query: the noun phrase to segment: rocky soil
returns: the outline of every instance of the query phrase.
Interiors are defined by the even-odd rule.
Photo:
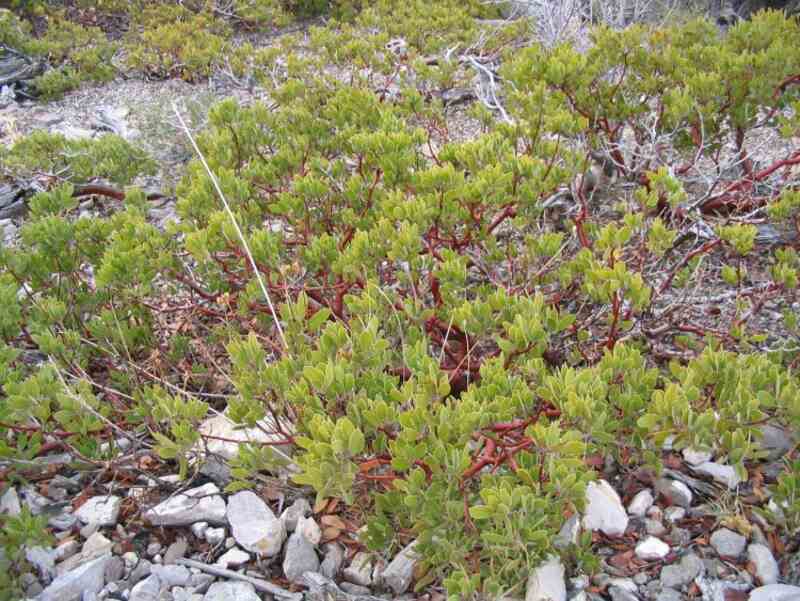
[[[239,431],[222,415],[207,420],[202,429],[217,436],[214,447],[200,450],[193,477],[182,482],[177,475],[145,476],[148,454],[137,450],[139,440],[118,439],[118,461],[130,463],[130,480],[99,483],[100,475],[80,469],[74,456],[62,454],[40,457],[24,467],[37,485],[10,487],[0,500],[0,511],[17,514],[25,504],[35,514],[46,515],[58,541],[52,548],[29,548],[26,557],[36,571],[25,575],[26,595],[38,601],[81,601],[109,599],[132,601],[316,600],[443,599],[440,590],[413,591],[420,570],[412,541],[397,553],[369,553],[359,544],[357,526],[339,512],[335,499],[315,503],[308,491],[287,486],[287,474],[259,487],[230,494],[222,492],[231,477],[224,460],[234,455],[240,442],[262,440],[261,430]],[[574,543],[588,531],[601,562],[599,571],[587,575],[552,558],[528,576],[526,590],[513,592],[507,597],[536,601],[613,601],[701,599],[705,601],[787,601],[800,599],[800,561],[796,541],[781,541],[768,521],[753,513],[748,521],[740,503],[760,493],[759,482],[768,482],[797,441],[781,429],[765,426],[763,444],[769,459],[742,481],[731,467],[715,462],[713,452],[664,449],[665,469],[660,477],[644,469],[627,474],[608,462],[602,478],[588,487],[585,513],[570,516],[554,544],[559,549]],[[103,493],[86,497],[85,489]]]

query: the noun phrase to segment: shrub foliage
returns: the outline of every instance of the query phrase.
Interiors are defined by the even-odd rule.
[[[659,466],[662,444],[712,448],[742,474],[761,457],[758,425],[768,419],[800,429],[800,385],[796,373],[798,329],[789,307],[797,300],[798,256],[791,243],[764,247],[758,230],[741,216],[766,210],[775,222],[797,225],[800,197],[791,168],[800,162],[797,151],[760,156],[754,138],[768,126],[788,139],[798,133],[799,24],[776,13],[764,13],[722,35],[705,20],[664,28],[597,29],[586,53],[569,46],[518,48],[523,29],[517,24],[481,44],[502,58],[504,119],[477,103],[468,120],[480,131],[467,141],[450,131],[452,112],[433,91],[451,88],[468,76],[462,66],[428,58],[449,46],[425,40],[425,31],[448,30],[477,10],[476,2],[456,13],[417,2],[387,26],[390,2],[377,2],[349,23],[313,28],[305,41],[290,36],[278,50],[257,51],[240,64],[269,89],[271,102],[243,106],[226,99],[213,109],[198,142],[245,236],[255,271],[202,163],[192,162],[177,190],[179,220],[160,230],[147,221],[147,198],[133,187],[106,217],[76,216],[80,186],[100,177],[126,187],[153,165],[114,136],[82,144],[38,134],[15,145],[3,156],[8,173],[49,174],[50,189],[35,196],[18,245],[0,250],[1,420],[9,429],[8,454],[29,438],[31,423],[41,436],[54,435],[90,461],[103,459],[98,441],[115,437],[117,427],[150,431],[162,456],[187,469],[210,406],[249,426],[267,417],[297,450],[291,459],[269,446],[243,448],[234,464],[234,488],[252,486],[259,472],[290,467],[296,483],[352,505],[368,525],[363,541],[376,550],[418,539],[426,570],[418,585],[443,580],[452,597],[522,591],[526,572],[546,556],[565,517],[581,509],[586,483],[597,476],[591,458],[612,456],[624,466]],[[153,45],[128,59],[161,75],[206,74],[221,45],[199,43],[187,59],[178,47],[206,15],[181,8],[174,24],[156,26]],[[735,310],[704,323],[692,309],[694,286],[701,280],[735,301]],[[581,181],[597,153],[614,162],[617,182],[589,193]],[[774,491],[797,528],[797,467],[788,469]],[[766,304],[788,310],[780,339],[769,338],[760,319]],[[563,553],[591,567],[588,540]],[[244,21],[260,21],[254,2],[235,2]],[[477,43],[476,29],[462,28],[449,43]],[[385,44],[399,34],[408,40],[407,52],[392,52]],[[276,322],[258,279],[278,307]],[[228,35],[203,26],[209,37]]]

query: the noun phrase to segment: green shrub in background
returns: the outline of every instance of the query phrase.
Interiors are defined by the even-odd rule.
[[[612,456],[625,466],[658,466],[662,444],[713,448],[742,474],[760,457],[758,425],[766,419],[800,428],[800,384],[791,363],[797,359],[795,326],[787,320],[785,352],[750,353],[764,338],[746,317],[760,307],[755,297],[741,297],[738,312],[716,330],[663,317],[665,297],[705,277],[700,261],[712,251],[721,263],[718,286],[735,291],[750,283],[741,258],[753,255],[757,234],[749,226],[722,222],[693,256],[680,244],[681,212],[692,191],[680,167],[687,161],[714,160],[726,146],[747,154],[747,134],[797,100],[790,82],[800,71],[797,22],[768,12],[722,36],[702,20],[666,29],[595,30],[593,49],[581,54],[566,44],[549,50],[535,45],[506,55],[502,73],[509,120],[500,124],[478,106],[484,131],[464,142],[448,134],[446,109],[417,87],[451,85],[457,70],[444,62],[391,80],[397,92],[388,97],[383,84],[404,59],[385,51],[387,39],[411,28],[449,31],[478,5],[448,12],[419,6],[387,25],[389,3],[375,3],[355,19],[380,31],[359,38],[354,27],[314,29],[310,36],[311,57],[290,53],[276,70],[273,50],[258,51],[250,64],[275,103],[242,106],[228,99],[215,106],[198,141],[245,236],[255,271],[204,167],[193,161],[177,190],[179,222],[162,231],[147,223],[145,196],[128,188],[123,208],[106,218],[76,216],[75,186],[99,177],[125,187],[153,167],[147,158],[115,137],[75,143],[41,133],[21,141],[2,156],[10,172],[60,175],[59,186],[33,197],[18,247],[0,249],[0,332],[1,422],[76,432],[70,442],[87,458],[103,457],[97,440],[110,436],[105,419],[150,431],[163,458],[186,470],[200,435],[197,428],[222,389],[231,419],[248,426],[268,417],[296,447],[294,481],[352,505],[367,525],[364,541],[378,551],[417,538],[425,573],[417,586],[442,580],[452,598],[521,593],[527,573],[547,555],[566,516],[582,509],[586,483],[596,477],[589,455]],[[576,189],[565,220],[547,219],[545,200],[580,177],[597,151],[611,152],[630,190],[602,200],[586,198]],[[246,447],[234,462],[234,489],[254,485],[259,473],[287,465],[287,457],[269,447]],[[798,257],[789,247],[770,253],[767,287],[781,303],[796,298]],[[180,75],[188,60],[164,38],[164,47],[134,59],[160,76]],[[796,469],[789,467],[774,492],[789,520],[797,520]],[[789,183],[769,204],[774,219],[797,219],[796,193]],[[643,147],[657,143],[666,164],[621,153],[626,130]],[[586,539],[562,553],[589,570],[594,565]],[[437,42],[409,36],[413,55],[443,50]],[[40,351],[49,361],[38,368],[21,359],[21,349]],[[711,198],[720,208],[740,200],[734,186]],[[179,9],[174,23],[196,24],[209,16]],[[657,354],[660,339],[686,353],[666,361]],[[788,111],[780,118],[784,136],[797,135],[797,119]],[[27,432],[10,429],[10,447],[27,445]],[[278,306],[276,323],[261,286]],[[214,55],[191,69],[206,74]],[[471,39],[464,28],[447,43]],[[210,37],[228,35],[208,22]]]

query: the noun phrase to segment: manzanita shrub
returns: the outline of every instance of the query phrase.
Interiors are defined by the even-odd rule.
[[[184,474],[202,437],[197,428],[213,406],[243,425],[274,424],[275,444],[243,447],[233,464],[232,490],[257,484],[259,473],[289,468],[295,483],[346,502],[367,524],[360,541],[379,552],[417,538],[423,565],[417,587],[441,580],[452,597],[521,595],[527,573],[547,555],[565,518],[582,509],[586,483],[597,477],[592,457],[612,457],[625,466],[659,465],[662,446],[712,448],[742,474],[761,456],[759,425],[768,420],[800,429],[800,383],[797,377],[797,238],[765,245],[757,227],[743,221],[761,211],[796,228],[800,206],[796,175],[800,151],[766,153],[753,139],[768,129],[788,139],[798,134],[799,26],[777,13],[764,13],[721,36],[704,20],[663,29],[595,30],[591,49],[518,47],[520,30],[499,32],[491,52],[502,59],[503,119],[476,104],[474,136],[466,140],[451,132],[451,112],[431,90],[467,77],[462,65],[424,59],[432,49],[418,43],[399,53],[386,48],[387,32],[358,35],[353,27],[312,29],[303,52],[282,57],[263,50],[246,66],[269,91],[270,104],[223,101],[213,109],[198,142],[247,242],[245,249],[204,165],[193,161],[177,190],[178,219],[162,231],[148,222],[146,195],[134,188],[104,198],[106,216],[77,216],[77,202],[95,176],[127,186],[153,165],[111,137],[56,155],[66,140],[44,136],[21,141],[4,155],[6,168],[49,177],[50,189],[34,197],[17,246],[0,250],[0,382],[4,383],[0,419],[7,431],[2,454],[15,454],[15,446],[65,445],[90,462],[107,458],[99,443],[117,437],[117,429],[149,431],[162,458],[176,461]],[[607,189],[587,191],[581,179],[598,153],[611,159],[618,179]],[[797,528],[797,467],[780,478],[775,495]],[[735,308],[718,315],[699,311],[698,282]],[[561,552],[590,569],[589,539]],[[785,309],[786,323],[768,331],[762,317]],[[105,157],[101,171],[86,169],[86,156]]]

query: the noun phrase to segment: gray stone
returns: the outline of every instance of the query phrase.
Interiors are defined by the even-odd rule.
[[[732,466],[720,464],[712,462],[706,462],[690,468],[696,473],[711,477],[714,481],[725,486],[731,490],[735,489],[742,481],[736,471]]]
[[[714,532],[710,538],[710,544],[720,556],[734,558],[740,556],[745,549],[747,542],[745,537],[726,528],[722,528]]]
[[[100,592],[105,584],[104,575],[106,566],[112,557],[108,554],[83,564],[74,569],[59,576],[41,593],[39,601],[76,601],[81,598],[84,591]]]
[[[163,586],[170,588],[176,586],[187,586],[190,584],[192,575],[187,567],[178,565],[154,565],[151,569],[151,575],[159,578]]]
[[[686,529],[675,527],[673,527],[667,538],[668,542],[675,547],[685,547],[689,545],[691,540],[691,532]]]
[[[230,581],[226,582],[216,582],[211,585],[203,598],[203,601],[260,601],[253,585],[247,582]]]
[[[666,527],[659,521],[651,519],[645,519],[645,529],[648,535],[654,536],[658,537],[664,535],[667,531]]]
[[[71,530],[78,522],[78,518],[72,513],[68,511],[64,511],[53,516],[48,519],[48,525],[58,531],[64,531]]]
[[[192,575],[190,586],[193,592],[198,593],[205,593],[213,582],[215,581],[215,577],[207,573],[201,572],[193,574]]]
[[[24,486],[21,490],[22,501],[29,509],[32,514],[39,515],[51,508],[52,504],[48,498],[40,494],[33,486]]]
[[[793,446],[793,442],[787,431],[781,427],[765,424],[759,427],[763,436],[760,440],[756,439],[756,443],[762,450],[767,452],[767,461],[775,461],[783,457]]]
[[[120,512],[122,498],[113,496],[96,496],[89,499],[74,513],[76,517],[85,524],[95,524],[100,527],[107,527],[116,525]]]
[[[635,550],[636,557],[648,561],[660,560],[667,556],[670,551],[670,546],[659,539],[652,536],[650,536],[645,539],[636,545]]]
[[[41,594],[44,589],[41,583],[37,581],[31,583],[25,587],[25,593],[29,598],[33,598]]]
[[[262,557],[274,557],[279,553],[286,538],[286,530],[283,522],[277,518],[263,500],[251,491],[241,491],[230,497],[228,503],[228,518],[233,536],[241,547]]]
[[[565,569],[559,558],[551,555],[544,563],[532,571],[527,580],[525,601],[566,601],[567,597],[565,580],[564,575]]]
[[[628,525],[629,518],[617,492],[604,480],[588,483],[586,494],[586,508],[582,526],[589,530],[599,530],[609,536],[621,536],[625,531]]]
[[[666,498],[671,505],[675,505],[686,508],[690,507],[693,497],[691,490],[681,481],[662,478],[656,481],[655,487],[657,492]]]
[[[200,521],[204,521],[218,525],[224,524],[226,520],[226,506],[218,487],[212,483],[207,484],[176,494],[154,507],[144,512],[143,517],[153,525],[164,526],[184,526]]]
[[[284,524],[287,532],[293,532],[295,529],[297,524],[298,518],[307,516],[312,513],[312,509],[307,499],[303,498],[298,498],[287,508],[283,512],[280,517]]]
[[[285,576],[290,581],[296,584],[303,584],[302,576],[306,572],[318,572],[320,567],[320,563],[313,544],[304,536],[299,529],[290,536],[286,547],[284,560],[282,565]]]
[[[562,526],[558,534],[553,541],[553,545],[558,549],[564,549],[573,544],[577,544],[581,529],[580,516],[576,513],[569,517]]]
[[[666,566],[662,569],[660,577],[662,587],[678,589],[690,583],[702,572],[703,568],[702,560],[691,552],[683,557],[679,563]]]
[[[188,544],[185,538],[179,537],[168,547],[163,557],[163,562],[166,564],[173,564],[176,560],[185,556],[188,548]]]
[[[114,556],[107,564],[105,568],[104,577],[106,583],[121,581],[124,577],[125,569],[124,561],[119,557]]]
[[[609,578],[606,584],[610,587],[616,587],[625,590],[629,592],[636,593],[638,589],[637,584],[630,578]]]
[[[627,510],[630,515],[638,517],[643,517],[649,508],[653,505],[654,499],[650,489],[643,489],[637,493],[629,503]]]
[[[658,593],[656,597],[656,601],[683,601],[683,597],[681,593],[675,589],[669,588],[662,588],[662,590]]]
[[[146,578],[150,575],[153,565],[148,560],[140,560],[133,569],[130,574],[128,579],[133,584],[137,583]]]
[[[349,566],[343,570],[343,577],[349,582],[363,586],[370,586],[372,583],[372,571],[373,567],[370,555],[364,552],[359,552],[353,558]]]
[[[219,558],[214,564],[224,568],[233,568],[238,567],[249,562],[251,558],[248,553],[238,548],[234,548],[229,550],[221,556]]]
[[[80,553],[72,556],[58,564],[57,568],[57,572],[60,576],[70,571],[81,565],[97,558],[111,553],[113,545],[111,541],[101,534],[96,532],[85,541]]]
[[[387,586],[397,595],[401,595],[406,592],[413,579],[414,570],[420,557],[415,551],[416,540],[408,545],[396,555],[384,570],[382,576],[383,583]]]
[[[18,516],[21,512],[21,505],[18,493],[14,487],[10,487],[0,498],[0,513],[1,513],[13,516]]]
[[[92,138],[95,133],[90,130],[64,123],[60,123],[52,129],[56,133],[62,134],[64,136],[69,140],[75,141],[79,140]]]
[[[63,121],[63,116],[50,112],[44,112],[36,115],[35,118],[38,124],[45,128],[50,127],[59,123]]]
[[[56,558],[56,550],[37,546],[26,549],[25,553],[25,557],[28,562],[35,567],[40,577],[45,584],[49,584],[56,576],[55,564]]]
[[[612,601],[639,601],[638,595],[625,589],[619,587],[610,587],[608,591],[611,597]]]
[[[344,549],[337,543],[328,543],[323,546],[324,558],[320,566],[320,573],[327,578],[331,579],[335,579],[340,570],[344,560]]]
[[[367,587],[348,582],[344,582],[340,583],[339,587],[345,592],[353,596],[367,596],[371,594],[371,590]]]
[[[780,572],[778,564],[769,548],[761,544],[750,544],[747,549],[748,560],[754,564],[756,575],[762,585],[777,584],[780,575]]]
[[[160,594],[162,589],[162,584],[158,577],[151,575],[134,585],[130,593],[129,601],[159,601]]]
[[[708,578],[698,577],[695,581],[701,591],[703,601],[728,601],[727,591],[734,591],[745,592],[751,589],[751,585],[712,578]]]
[[[800,587],[791,585],[781,584],[769,584],[752,590],[750,594],[749,601],[798,601],[800,598]]]

